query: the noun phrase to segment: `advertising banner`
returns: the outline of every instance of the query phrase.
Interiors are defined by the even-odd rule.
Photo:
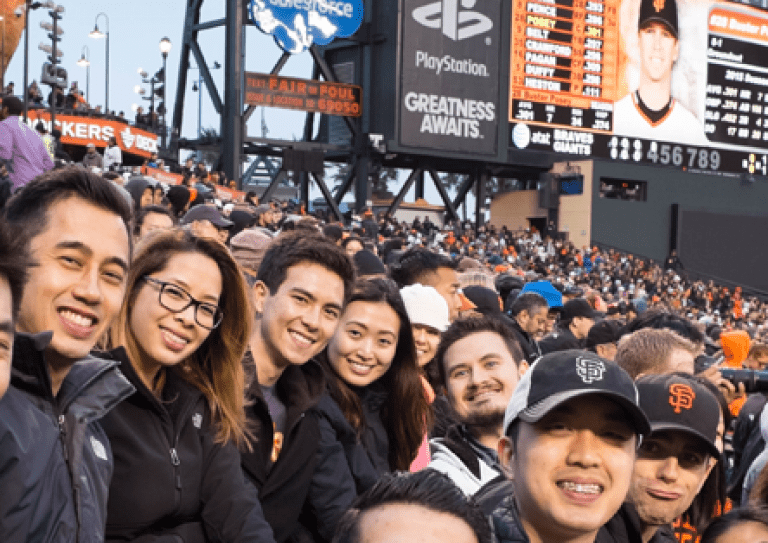
[[[159,141],[159,135],[133,127],[124,122],[105,119],[72,115],[56,114],[56,128],[61,131],[61,142],[65,144],[85,146],[91,143],[98,148],[105,148],[111,137],[115,137],[122,152],[147,158],[158,151]],[[43,122],[49,132],[51,131],[50,120],[50,112],[46,110],[30,110],[28,116],[30,126],[37,124],[38,120]]]
[[[402,0],[400,98],[399,127],[399,142],[401,146],[472,154],[493,155],[497,152],[497,133],[500,113],[499,98],[501,39],[501,0],[484,0],[469,2],[465,0]]]
[[[251,72],[245,72],[245,103],[249,105],[275,107],[350,117],[358,117],[362,115],[362,87],[340,83],[303,79]]]
[[[740,4],[702,0],[513,0],[510,69],[510,139],[512,148],[550,151],[567,155],[602,157],[632,163],[656,164],[691,171],[726,174],[768,173],[768,12]]]

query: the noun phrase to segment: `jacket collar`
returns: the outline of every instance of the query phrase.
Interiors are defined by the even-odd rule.
[[[296,418],[316,405],[326,388],[325,374],[319,363],[314,360],[310,360],[306,363],[301,365],[289,365],[284,371],[276,383],[276,391],[279,399],[285,403],[287,412],[286,427],[290,428]],[[262,391],[254,372],[249,388],[249,396],[264,402]],[[252,356],[248,352],[245,359],[245,364],[254,364]],[[249,367],[246,371],[250,373],[254,369]]]
[[[89,355],[73,364],[62,383],[55,400],[53,394],[50,376],[44,354],[52,339],[52,332],[44,332],[36,335],[17,333],[14,343],[12,382],[13,386],[35,396],[43,398],[52,403],[56,403],[61,412],[66,411],[73,402],[88,397],[88,405],[93,413],[105,413],[133,392],[134,388],[118,370],[119,362],[112,360],[107,360]]]

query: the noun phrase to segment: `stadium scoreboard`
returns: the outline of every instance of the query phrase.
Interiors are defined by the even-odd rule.
[[[740,4],[705,0],[677,1],[679,17],[679,55],[673,67],[671,94],[675,108],[686,108],[695,119],[670,131],[669,124],[675,120],[670,116],[665,132],[654,131],[655,125],[639,117],[630,119],[616,104],[635,90],[641,72],[637,24],[641,0],[513,0],[510,27],[509,98],[510,148],[540,150],[570,156],[604,158],[631,163],[663,165],[690,171],[731,175],[745,173],[768,174],[768,61],[768,12]],[[653,0],[656,7],[675,0]]]

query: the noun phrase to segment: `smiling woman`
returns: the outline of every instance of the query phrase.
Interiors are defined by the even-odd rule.
[[[386,279],[371,279],[358,282],[337,329],[327,348],[318,358],[326,371],[328,390],[318,404],[320,435],[318,462],[308,499],[313,511],[317,512],[318,530],[323,539],[330,540],[337,522],[357,495],[373,485],[381,474],[397,470],[407,470],[415,457],[426,429],[431,424],[432,413],[422,388],[411,327],[403,301],[395,284]]]
[[[122,362],[121,368],[137,391],[112,411],[103,424],[114,450],[115,468],[109,491],[106,540],[133,541],[149,534],[179,537],[185,541],[209,541],[203,528],[203,518],[224,541],[272,541],[271,531],[263,517],[255,487],[244,485],[236,446],[245,444],[244,377],[241,361],[249,337],[250,323],[244,280],[227,249],[216,241],[195,237],[182,229],[152,234],[139,248],[128,277],[126,296],[111,336],[116,349],[110,354]]]

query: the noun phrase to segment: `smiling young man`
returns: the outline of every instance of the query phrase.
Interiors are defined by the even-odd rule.
[[[509,326],[497,317],[458,319],[442,336],[436,359],[446,395],[459,423],[449,428],[444,438],[431,439],[430,446],[432,457],[429,467],[444,473],[468,495],[473,495],[482,485],[502,474],[495,447],[502,436],[502,425],[506,406],[528,364]]]
[[[322,368],[311,359],[323,350],[335,332],[345,305],[351,293],[354,271],[351,261],[343,250],[321,235],[298,231],[281,235],[271,243],[260,265],[252,292],[256,319],[245,365],[255,375],[247,393],[252,403],[247,409],[247,416],[254,429],[252,450],[242,454],[242,467],[249,480],[257,487],[266,519],[272,527],[278,543],[298,536],[302,529],[299,519],[314,471],[319,433],[317,419],[309,413],[326,389]]]
[[[637,390],[629,375],[613,363],[586,351],[570,350],[543,356],[523,376],[507,407],[503,425],[505,437],[499,441],[498,449],[501,462],[510,481],[499,487],[504,493],[487,493],[479,500],[486,511],[490,510],[498,542],[553,543],[593,543],[603,525],[618,511],[626,497],[636,456],[636,447],[641,437],[649,432],[648,420],[638,405]]]
[[[720,406],[714,395],[694,378],[676,374],[642,376],[636,383],[640,397],[640,404],[650,421],[652,433],[641,443],[627,500],[637,513],[628,515],[642,535],[643,543],[672,543],[676,540],[670,524],[686,511],[699,493],[720,456],[717,444],[718,426],[721,416]]]
[[[130,207],[112,183],[76,167],[49,171],[26,185],[9,200],[4,213],[9,224],[27,239],[32,265],[24,288],[16,326],[11,387],[0,404],[0,482],[3,497],[0,501],[0,539],[5,543],[36,541],[102,542],[104,537],[107,492],[113,466],[112,451],[98,420],[134,389],[111,362],[88,355],[105,333],[120,309],[125,288],[125,276],[130,260]]]

